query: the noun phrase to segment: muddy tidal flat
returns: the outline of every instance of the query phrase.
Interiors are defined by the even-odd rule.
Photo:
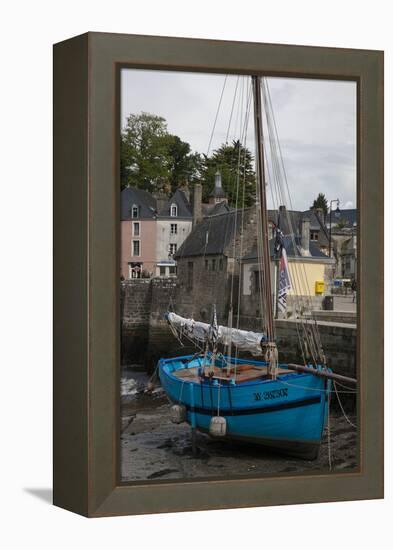
[[[329,472],[328,436],[326,428],[318,459],[312,461],[299,459],[273,453],[260,447],[218,440],[197,432],[197,454],[193,455],[191,445],[191,430],[187,423],[176,425],[170,421],[170,403],[160,387],[151,392],[145,392],[146,386],[143,373],[122,379],[122,408],[120,449],[121,453],[121,477],[123,482],[196,478],[225,478],[239,476],[255,476]],[[357,436],[356,429],[348,423],[341,413],[333,411],[330,417],[330,440],[331,472],[357,470]],[[349,414],[349,420],[356,425],[356,418]]]

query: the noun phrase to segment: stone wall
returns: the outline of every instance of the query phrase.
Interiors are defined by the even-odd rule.
[[[356,378],[356,338],[357,330],[355,324],[319,321],[317,323],[323,349],[326,356],[328,366],[332,368],[337,373]],[[303,363],[299,340],[297,323],[293,320],[284,320],[280,319],[275,321],[276,335],[280,361],[298,363]],[[261,326],[260,319],[253,317],[240,316],[240,326],[245,329],[259,331]]]
[[[140,279],[124,281],[121,285],[122,364],[140,363],[145,365],[147,370],[152,372],[159,358],[194,353],[195,349],[192,345],[183,347],[172,333],[164,317],[166,311],[174,309],[181,314],[187,314],[187,308],[192,307],[192,303],[178,303],[182,294],[176,279],[167,279],[155,278],[148,280]],[[356,378],[356,324],[318,321],[318,325],[322,344],[327,360],[327,364],[337,373]],[[288,362],[303,363],[296,324],[294,320],[275,320],[280,362]],[[255,317],[240,316],[240,328],[259,331],[261,326],[261,320]],[[348,396],[344,395],[343,402],[350,405],[353,401],[348,400]],[[202,307],[206,300],[197,304]],[[215,288],[213,277],[211,288]],[[238,321],[234,317],[234,327]],[[216,297],[222,292],[220,288]]]
[[[353,378],[357,378],[357,368],[356,364],[357,346],[357,329],[355,324],[333,322],[317,321],[322,346],[325,354],[328,367],[332,369],[335,373],[347,376]],[[286,363],[294,363],[303,364],[303,360],[299,340],[297,325],[294,320],[281,320],[275,320],[277,344],[279,351],[279,361]],[[242,328],[258,331],[261,325],[259,319],[243,316],[240,321]],[[356,403],[355,395],[348,393],[343,393],[340,397],[342,402],[346,409],[353,411]],[[333,404],[334,408],[338,408],[338,404],[334,397]],[[338,389],[344,391],[342,387]]]
[[[228,265],[230,262],[224,255],[211,255],[204,257],[190,257],[178,260],[178,276],[176,298],[176,309],[179,314],[183,316],[190,317],[206,322],[211,321],[212,311],[212,304],[216,305],[218,322],[223,323],[227,321],[231,283],[231,276]],[[237,275],[234,288],[237,292]],[[213,271],[213,264],[215,268]]]
[[[176,309],[177,297],[177,283],[175,278],[155,278],[151,279],[134,279],[123,281],[121,285],[121,364],[144,364],[149,371],[154,370],[157,360],[161,357],[184,353],[194,353],[194,348],[182,348],[181,344],[175,339],[164,317],[165,312],[171,309]]]
[[[194,256],[181,256],[177,258],[177,277],[178,281],[177,300],[178,311],[181,315],[193,317],[197,320],[210,322],[212,314],[212,304],[216,305],[218,323],[224,324],[228,323],[228,315],[231,295],[234,310],[237,310],[240,258],[249,253],[256,242],[256,216],[255,207],[251,207],[238,214],[237,221],[233,230],[235,234],[235,239],[228,239],[229,243],[223,253]],[[220,215],[215,218],[220,220],[224,226],[227,215],[233,217],[233,213]]]
[[[120,288],[121,341],[121,363],[139,363],[144,361],[145,353],[148,343],[152,297],[152,287],[150,279],[130,279],[122,282]]]

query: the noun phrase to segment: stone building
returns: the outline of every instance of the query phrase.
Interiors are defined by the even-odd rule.
[[[337,278],[356,279],[357,273],[357,209],[344,209],[333,212],[331,234],[332,246],[332,255],[336,263],[334,276]]]
[[[237,303],[240,260],[243,254],[251,250],[256,238],[256,214],[255,207],[242,210],[231,209],[226,203],[221,202],[216,204],[210,214],[197,223],[190,234],[176,254],[176,260],[178,264],[178,285],[175,308],[179,314],[192,317],[199,320],[210,320],[212,312],[212,305],[216,304],[218,323],[227,323],[229,308],[231,300],[235,309]]]
[[[239,297],[241,302],[239,312],[243,309],[244,315],[259,315],[257,295],[258,290],[259,270],[257,258],[257,210],[255,206],[242,210],[235,210],[228,206],[227,202],[219,201],[200,222],[195,224],[191,233],[177,253],[178,271],[177,313],[203,320],[209,320],[211,316],[212,304],[216,305],[219,322],[226,324],[231,302],[234,316],[238,310]],[[284,234],[289,258],[289,268],[295,284],[291,294],[313,297],[317,294],[316,283],[322,281],[327,288],[331,275],[333,261],[323,252],[329,247],[326,228],[316,212],[286,211],[285,207],[280,207],[279,211],[268,210],[271,254],[271,275],[274,289],[275,267],[276,262],[273,253],[274,226],[279,225]]]
[[[337,278],[356,279],[357,269],[357,232],[356,228],[346,227],[334,227],[332,230],[332,256],[335,261],[335,270],[334,277]]]

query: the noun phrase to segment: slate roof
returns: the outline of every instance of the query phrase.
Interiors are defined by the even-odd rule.
[[[132,206],[135,205],[139,207],[139,219],[154,219],[158,218],[165,219],[166,217],[170,218],[170,205],[174,203],[178,206],[177,218],[192,218],[192,208],[183,191],[178,190],[170,197],[161,210],[157,213],[157,201],[152,194],[147,191],[133,187],[127,187],[121,191],[121,221],[132,220]]]
[[[223,213],[209,216],[205,218],[195,226],[190,234],[183,243],[177,252],[175,259],[179,259],[183,257],[218,254],[223,254],[232,241],[235,233],[235,223],[240,228],[243,214],[243,210],[237,210],[233,209]]]
[[[120,207],[121,221],[132,220],[132,206],[135,205],[139,207],[139,219],[154,219],[156,216],[156,199],[147,191],[131,187],[124,188],[121,193],[121,203]]]
[[[162,209],[158,213],[158,217],[161,218],[170,217],[170,207],[172,204],[176,204],[178,208],[177,215],[178,218],[192,218],[192,209],[190,204],[184,192],[178,189],[168,200]]]
[[[234,209],[225,203],[220,203],[207,210],[207,205],[203,205],[203,212],[208,214],[202,221],[197,224],[177,252],[175,259],[194,256],[220,254],[226,253],[227,248],[233,241],[235,230],[235,220],[237,216],[236,226],[240,229],[243,211]],[[311,211],[286,211],[286,215],[280,215],[280,227],[285,236],[284,241],[288,256],[296,257],[300,255],[301,227],[302,219],[306,216],[310,218],[310,230],[315,225],[319,230],[319,238],[318,242],[309,241],[310,258],[330,259],[320,249],[321,244],[328,244],[328,234],[326,228],[315,212]],[[268,219],[277,225],[279,215],[277,210],[268,210]],[[294,250],[291,234],[291,226],[296,235],[295,242],[298,251]],[[256,249],[243,259],[256,259]],[[289,216],[291,224],[287,221]],[[273,247],[272,240],[270,247]]]
[[[202,204],[202,210],[203,216],[210,216],[220,214],[224,214],[233,210],[234,210],[234,208],[228,205],[225,201],[221,201],[221,202],[211,205],[213,204]]]
[[[347,222],[348,226],[352,226],[357,225],[357,209],[343,209],[338,212],[334,211],[332,213],[332,226],[340,221],[341,222]],[[330,221],[329,214],[327,218],[327,224]]]
[[[329,236],[328,231],[324,222],[317,213],[313,210],[302,211],[286,210],[286,215],[280,215],[279,225],[282,232],[283,231],[284,235],[291,235],[291,227],[287,217],[290,218],[292,229],[300,235],[301,233],[301,223],[304,218],[308,218],[310,221],[310,231],[318,231],[318,242],[319,246],[328,246],[329,240]],[[268,210],[268,219],[276,224],[278,223],[279,213],[277,210]]]
[[[300,257],[314,259],[321,259],[330,260],[330,258],[322,252],[320,250],[318,246],[314,242],[310,242],[309,248],[310,256],[302,256],[301,253],[301,246],[300,248],[301,239],[299,236],[295,238],[295,244],[291,237],[285,236],[284,239],[284,244],[287,254],[287,258],[298,258]],[[256,260],[258,258],[257,249],[256,245],[251,249],[250,253],[246,254],[242,259],[242,261],[252,260]],[[274,239],[270,239],[269,243],[270,255],[273,259],[274,255]]]

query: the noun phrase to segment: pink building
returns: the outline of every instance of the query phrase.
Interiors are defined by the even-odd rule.
[[[156,202],[150,193],[143,190],[129,187],[123,190],[121,194],[121,276],[126,279],[131,278],[138,278],[142,276],[150,276],[155,273],[156,259],[156,233],[157,229],[156,214]]]

